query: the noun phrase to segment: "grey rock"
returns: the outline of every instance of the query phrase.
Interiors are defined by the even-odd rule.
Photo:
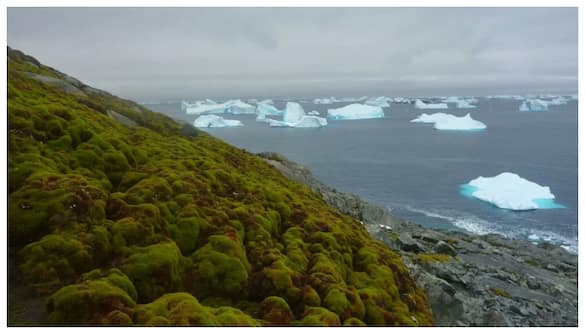
[[[435,247],[435,251],[438,253],[454,256],[457,254],[457,250],[454,247],[447,243],[443,241],[439,241],[436,245]]]
[[[27,75],[35,80],[51,85],[55,86],[61,90],[67,93],[75,95],[84,95],[83,91],[71,84],[66,81],[56,78],[38,74],[27,72]]]

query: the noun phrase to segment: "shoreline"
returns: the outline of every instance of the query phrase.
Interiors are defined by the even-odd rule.
[[[328,204],[342,213],[351,216],[364,224],[372,236],[399,253],[418,285],[425,291],[437,325],[448,326],[467,326],[471,325],[496,326],[515,326],[526,325],[549,326],[577,326],[577,254],[570,253],[562,247],[544,241],[536,245],[527,240],[511,239],[495,234],[475,235],[470,233],[426,228],[414,223],[394,217],[386,208],[372,204],[353,194],[339,191],[324,184],[312,176],[311,171],[277,153],[261,153],[256,154],[288,177],[307,186],[316,193]]]

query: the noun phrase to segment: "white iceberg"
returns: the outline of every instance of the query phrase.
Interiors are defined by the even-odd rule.
[[[243,123],[238,120],[233,120],[225,119],[219,116],[215,115],[201,115],[194,121],[193,126],[200,128],[215,128],[224,127],[243,126]]]
[[[222,103],[216,103],[213,101],[208,99],[204,101],[198,101],[193,104],[182,101],[182,109],[188,114],[198,115],[199,114],[221,114],[225,113],[236,114],[254,114],[257,108],[240,100],[230,100],[226,102]]]
[[[318,111],[314,110],[307,113],[309,115],[319,115],[320,113]]]
[[[257,122],[266,122],[267,118],[266,120],[266,115],[262,113],[258,113],[256,119]]]
[[[318,99],[314,99],[313,102],[315,104],[332,104],[333,102],[332,98],[316,98]]]
[[[272,105],[274,104],[272,99],[264,99],[266,100],[258,101],[257,100],[257,104],[263,104]]]
[[[382,108],[375,106],[366,105],[362,104],[351,104],[349,105],[335,109],[329,109],[327,116],[330,118],[338,120],[350,120],[361,119],[384,118],[384,112]]]
[[[265,119],[266,123],[267,121],[271,127],[282,127],[305,128],[312,128],[326,126],[327,124],[327,120],[321,117],[309,115],[305,115],[304,110],[300,104],[295,102],[287,102],[282,121],[270,119]]]
[[[266,119],[266,123],[267,121],[271,127],[282,127],[305,128],[315,128],[322,127],[327,125],[327,120],[321,117],[308,115],[304,115],[297,121],[293,123],[293,122],[280,121],[271,119]]]
[[[305,114],[304,110],[300,104],[295,102],[287,102],[285,110],[283,117],[283,121],[286,122],[291,123],[295,123],[299,121]]]
[[[382,97],[373,98],[366,100],[365,103],[367,105],[375,106],[383,108],[390,107],[390,103],[388,103],[392,101],[392,98],[381,96]]]
[[[456,107],[459,109],[473,109],[477,108],[476,106],[471,104],[468,100],[458,100],[460,101],[456,102]]]
[[[448,105],[444,103],[425,103],[419,99],[418,98],[415,102],[415,103],[414,107],[418,109],[448,109]]]
[[[415,119],[411,120],[411,122],[416,123],[434,123],[434,128],[438,130],[465,131],[474,131],[483,130],[487,127],[485,124],[472,118],[469,113],[465,116],[459,117],[450,114],[440,113],[436,113],[432,114],[423,114]]]
[[[535,183],[522,178],[518,175],[513,173],[505,172],[493,177],[479,177],[461,186],[461,191],[464,195],[476,198],[490,203],[500,208],[514,210],[526,210],[558,208],[563,208],[563,206],[554,202],[555,197],[547,186],[541,186]]]
[[[537,99],[529,99],[525,101],[520,105],[519,110],[524,112],[529,111],[548,111],[548,104],[545,102],[541,100]]]
[[[256,114],[263,114],[267,116],[272,115],[282,115],[283,111],[278,109],[272,105],[267,103],[261,102],[259,102],[256,108]]]

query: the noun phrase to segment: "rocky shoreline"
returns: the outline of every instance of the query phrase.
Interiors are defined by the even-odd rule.
[[[368,203],[354,194],[337,191],[314,178],[309,170],[275,153],[260,153],[259,156],[290,178],[306,185],[322,197],[324,201],[344,214],[350,215],[363,223],[373,236],[401,254],[404,261],[419,286],[425,291],[437,325],[450,326],[576,326],[578,314],[578,264],[577,255],[571,254],[562,248],[548,243],[534,244],[528,241],[508,239],[498,235],[472,235],[459,232],[434,230],[393,217],[387,209]]]

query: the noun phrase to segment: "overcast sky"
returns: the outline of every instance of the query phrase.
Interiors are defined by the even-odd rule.
[[[153,100],[208,97],[255,97],[387,95],[482,95],[495,93],[574,92],[577,88],[577,8],[223,8],[74,8],[8,8],[8,44],[35,57],[44,63],[96,87],[136,100]]]

